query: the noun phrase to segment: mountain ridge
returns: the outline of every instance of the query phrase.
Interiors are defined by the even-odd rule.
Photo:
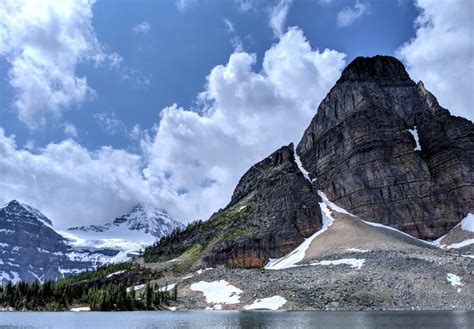
[[[56,279],[69,275],[92,269],[104,264],[124,261],[130,259],[131,255],[151,244],[158,238],[167,235],[176,227],[183,227],[180,223],[171,218],[163,211],[154,211],[150,208],[146,214],[143,206],[136,207],[129,213],[119,217],[116,226],[124,226],[124,230],[112,232],[110,236],[91,236],[90,231],[85,230],[86,236],[70,233],[76,230],[66,231],[55,228],[51,220],[35,208],[13,200],[0,208],[0,244],[2,248],[0,258],[0,282],[22,280],[26,281]],[[136,233],[133,241],[127,240],[127,231]],[[146,215],[159,214],[165,217],[153,218]],[[97,229],[93,233],[99,233],[98,225],[93,227]]]

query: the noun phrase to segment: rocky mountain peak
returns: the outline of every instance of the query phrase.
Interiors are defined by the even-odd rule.
[[[340,82],[347,81],[389,81],[393,83],[395,81],[401,81],[412,82],[402,63],[396,58],[389,56],[376,56],[374,57],[358,57],[351,62],[344,70],[339,80]]]
[[[469,120],[451,115],[424,86],[422,82],[416,83],[410,79],[401,62],[392,57],[376,56],[371,58],[357,58],[345,69],[340,80],[323,101],[297,148],[303,165],[315,179],[313,184],[327,195],[329,199],[353,213],[365,219],[392,226],[417,237],[425,239],[435,239],[445,234],[468,213],[474,211],[474,126]]]
[[[28,220],[30,221],[39,220],[48,224],[52,225],[51,220],[45,216],[38,210],[28,205],[21,203],[17,200],[13,200],[0,208],[0,211],[4,212],[13,218],[13,217],[19,220]]]
[[[251,167],[248,171],[240,180],[234,191],[230,204],[235,204],[257,188],[256,183],[261,184],[265,181],[263,180],[256,180],[255,178],[267,172],[269,173],[273,173],[277,170],[285,170],[285,171],[297,174],[299,171],[295,162],[293,142],[287,146],[284,146],[274,152],[266,158]]]

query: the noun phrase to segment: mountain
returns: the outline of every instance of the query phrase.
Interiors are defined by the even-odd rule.
[[[295,162],[292,145],[280,148],[267,158],[253,166],[241,179],[233,194],[231,201],[227,207],[211,216],[208,221],[191,224],[179,234],[174,235],[147,249],[145,257],[156,260],[169,259],[183,254],[202,255],[208,264],[225,264],[231,267],[262,267],[269,257],[278,257],[293,249],[322,226],[321,218],[316,191],[304,177]]]
[[[0,246],[2,247],[0,261],[0,281],[18,281],[19,279],[29,281],[37,280],[42,281],[46,279],[55,279],[71,273],[76,273],[93,266],[92,262],[88,260],[75,261],[70,258],[71,249],[68,245],[68,241],[52,227],[52,222],[37,210],[29,206],[14,200],[0,208]]]
[[[410,79],[401,62],[389,56],[378,56],[370,58],[358,57],[343,72],[341,77],[323,101],[297,148],[302,164],[308,171],[316,188],[325,192],[329,199],[351,212],[368,220],[392,226],[421,239],[435,239],[445,234],[470,212],[474,212],[474,125],[467,119],[450,115],[449,111],[441,107],[434,96],[426,90],[422,82],[416,83]]]
[[[452,116],[420,82],[413,82],[400,61],[389,56],[376,56],[371,58],[359,57],[346,67],[340,78],[322,102],[296,148],[291,144],[282,147],[249,169],[238,182],[230,203],[207,220],[192,223],[183,230],[172,234],[145,250],[144,265],[164,274],[156,283],[179,285],[180,309],[245,309],[262,308],[296,310],[359,310],[470,309],[474,302],[472,268],[474,260],[474,124],[464,118]]]
[[[138,233],[139,240],[145,242],[149,241],[153,242],[158,239],[170,234],[175,228],[183,228],[183,224],[174,219],[163,209],[157,209],[139,204],[133,208],[130,212],[113,220],[113,222],[102,225],[94,225],[68,228],[68,230],[79,234],[86,232],[92,233],[87,236],[110,236],[115,238],[130,239],[130,235]]]
[[[175,228],[182,227],[182,224],[174,220],[163,210],[158,210],[139,205],[133,208],[131,212],[116,219],[111,223],[103,225],[75,228],[65,231],[55,228],[50,220],[39,211],[31,206],[13,200],[0,209],[0,246],[2,247],[0,259],[0,281],[15,281],[22,280],[26,281],[56,279],[72,274],[95,268],[100,265],[128,260],[131,256],[160,238],[172,232]]]
[[[433,95],[420,83],[411,80],[402,63],[393,57],[376,56],[371,58],[359,57],[346,67],[336,84],[321,103],[316,114],[295,150],[292,144],[283,147],[249,169],[240,180],[227,207],[211,216],[208,221],[194,223],[181,232],[145,250],[145,261],[161,261],[176,258],[210,266],[222,264],[231,267],[260,268],[271,259],[283,257],[326,225],[321,214],[322,200],[318,193],[362,220],[388,226],[416,238],[434,240],[446,234],[465,217],[474,212],[474,125],[468,120],[450,115],[449,111],[440,106]]]
[[[146,249],[143,256],[134,259],[140,266],[113,272],[97,271],[90,280],[79,277],[69,287],[82,292],[110,285],[126,285],[136,298],[144,300],[146,284],[150,282],[166,290],[177,288],[178,300],[172,307],[182,309],[260,309],[311,310],[470,310],[474,302],[473,252],[474,242],[474,127],[471,121],[451,115],[422,84],[411,80],[402,64],[393,57],[378,56],[370,58],[358,58],[348,65],[337,82],[320,105],[317,112],[296,148],[291,144],[282,147],[251,167],[240,179],[228,205],[215,213],[206,221],[197,221],[164,237]],[[155,233],[146,211],[137,210],[110,223],[70,230],[69,244],[78,252],[93,252],[100,246],[116,251],[115,261],[125,256],[124,246],[138,248],[140,239],[135,241],[111,238],[119,233],[128,236]]]

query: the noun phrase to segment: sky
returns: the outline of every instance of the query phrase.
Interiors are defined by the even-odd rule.
[[[299,140],[321,102],[346,65],[358,56],[390,55],[402,60],[414,81],[422,80],[425,85],[452,114],[474,120],[474,2],[467,0],[387,0],[383,1],[369,0],[169,0],[165,1],[131,0],[1,0],[0,6],[0,204],[16,199],[39,209],[59,227],[103,223],[125,213],[138,203],[166,209],[172,216],[184,222],[206,218],[229,202],[233,189],[244,172],[279,147]]]

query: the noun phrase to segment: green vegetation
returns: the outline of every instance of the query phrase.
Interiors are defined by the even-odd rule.
[[[248,202],[244,208],[238,203],[216,213],[207,221],[198,220],[191,223],[183,230],[179,229],[175,229],[170,235],[162,238],[152,246],[145,249],[144,258],[145,262],[164,262],[180,256],[182,256],[189,267],[189,259],[196,260],[211,246],[220,241],[235,239],[245,235],[250,231],[243,220],[248,217],[256,205]]]
[[[72,305],[88,305],[94,311],[152,310],[161,308],[163,304],[177,300],[177,287],[170,291],[163,290],[157,285],[146,284],[143,296],[137,296],[137,292],[132,288],[127,290],[127,286],[123,283],[108,279],[107,275],[120,271],[125,271],[139,270],[139,265],[130,263],[122,263],[101,267],[95,271],[87,272],[56,281],[47,281],[43,284],[22,282],[15,284],[9,283],[5,286],[0,288],[0,304],[4,307],[10,306],[16,310],[42,310],[57,311],[70,309]]]

